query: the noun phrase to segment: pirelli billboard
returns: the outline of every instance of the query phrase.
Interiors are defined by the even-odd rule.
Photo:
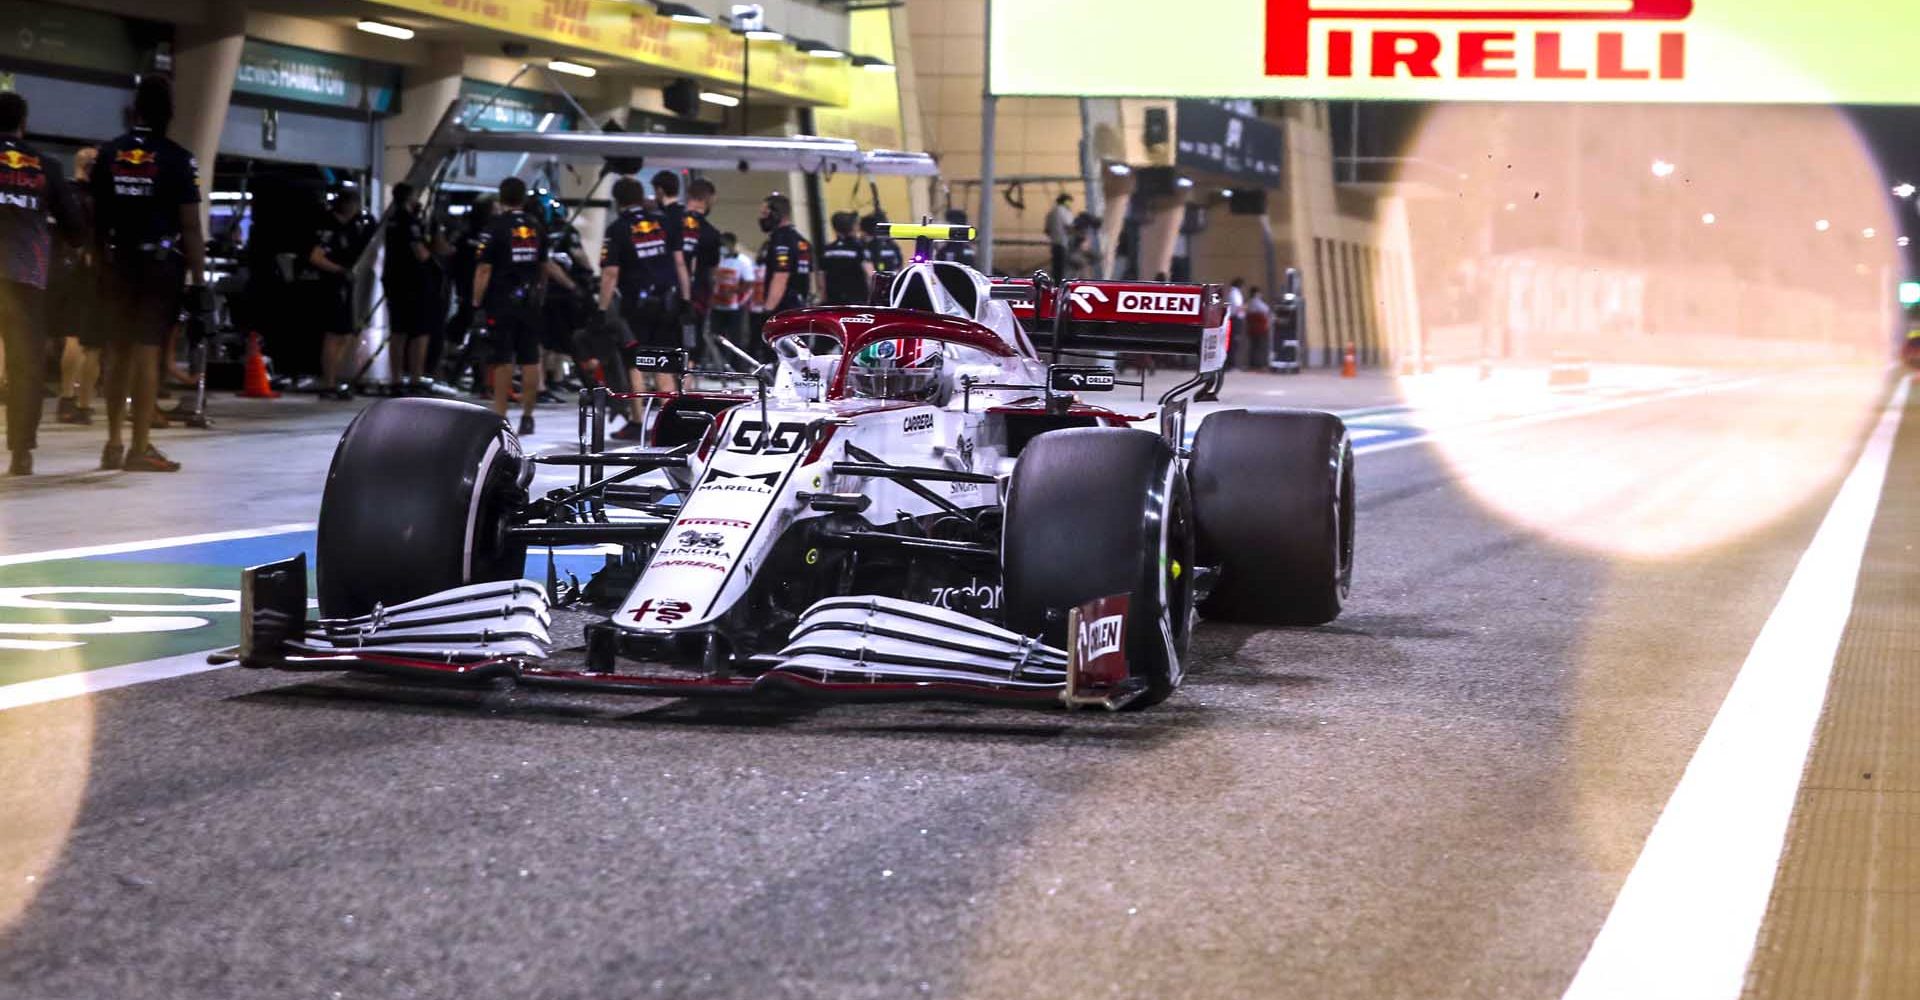
[[[1920,0],[1177,0],[990,0],[990,90],[997,95],[1191,97],[1501,101],[1808,103],[1920,103]]]

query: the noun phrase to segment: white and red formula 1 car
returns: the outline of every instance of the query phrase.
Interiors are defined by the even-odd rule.
[[[1318,624],[1338,616],[1350,582],[1354,517],[1352,452],[1341,420],[1316,410],[1227,410],[1209,415],[1185,448],[1186,399],[1221,367],[1226,314],[1220,285],[988,278],[960,264],[926,260],[934,239],[971,239],[966,227],[893,226],[921,251],[903,271],[879,276],[873,306],[794,309],[768,320],[763,334],[778,359],[747,376],[750,391],[658,394],[649,448],[609,451],[604,444],[605,389],[582,394],[580,447],[564,454],[527,456],[502,420],[481,407],[443,400],[395,399],[372,404],[341,437],[322,498],[317,549],[318,620],[307,621],[305,556],[246,571],[244,664],[285,669],[364,670],[428,679],[515,678],[519,683],[671,695],[782,693],[853,699],[946,698],[1142,707],[1164,700],[1180,683],[1195,617],[1244,622]],[[1126,414],[1085,400],[1118,382],[1103,360],[1117,353],[1197,357],[1197,374],[1160,397],[1156,414]],[[529,547],[617,544],[620,552],[586,585],[521,580]],[[527,495],[537,464],[576,468],[574,487]],[[669,352],[646,363],[690,378],[683,355]],[[1157,432],[1131,426],[1157,416]]]

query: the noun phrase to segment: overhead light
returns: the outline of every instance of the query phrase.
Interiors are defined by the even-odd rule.
[[[1193,187],[1194,183],[1192,179],[1184,176],[1176,177],[1176,186],[1183,189],[1189,188]]]
[[[405,27],[372,20],[360,20],[357,24],[357,30],[399,40],[411,40],[415,35],[415,30]]]
[[[1708,212],[1701,215],[1701,222],[1706,225],[1714,225],[1717,221],[1716,213]]]
[[[1896,185],[1892,188],[1892,192],[1896,197],[1904,199],[1913,197],[1918,189],[1913,183],[1903,182]]]
[[[1876,229],[1869,227],[1862,230],[1862,237],[1866,239],[1872,239],[1876,237],[1877,233]]]
[[[1651,173],[1658,178],[1664,178],[1672,175],[1678,169],[1674,163],[1661,159],[1655,159],[1651,166]]]
[[[1221,198],[1230,199],[1234,196],[1234,191],[1231,189],[1223,189],[1220,193]]]
[[[836,59],[845,57],[845,53],[823,42],[805,39],[794,39],[794,44],[799,50],[817,58]]]
[[[761,41],[782,41],[786,36],[780,32],[762,28],[745,31],[744,35],[748,40]]]
[[[1906,236],[1901,236],[1896,239],[1896,244],[1900,247],[1908,247],[1910,244],[1910,238]]]
[[[1122,163],[1112,163],[1107,166],[1108,173],[1115,176],[1127,176],[1132,172],[1129,165]]]
[[[1819,232],[1826,232],[1831,228],[1831,224],[1829,220],[1825,219],[1818,219],[1814,224],[1815,230]]]
[[[730,7],[729,22],[729,29],[738,33],[748,33],[765,28],[764,7],[759,4],[751,4],[735,3]]]
[[[562,60],[549,60],[548,68],[555,71],[575,76],[589,78],[596,76],[598,70],[593,67]]]
[[[857,55],[852,58],[853,65],[874,72],[890,73],[895,72],[896,67],[891,63],[872,56]]]
[[[1900,305],[1908,306],[1920,304],[1920,281],[1903,281],[1897,286]]]
[[[654,5],[658,13],[678,22],[692,24],[711,24],[713,18],[684,3],[666,2],[656,2]]]
[[[740,98],[728,94],[709,91],[702,91],[699,96],[701,101],[729,108],[740,105]]]

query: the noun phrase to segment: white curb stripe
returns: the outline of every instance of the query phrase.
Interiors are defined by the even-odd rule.
[[[1903,377],[1755,643],[1614,902],[1613,907],[1567,992],[1565,1000],[1732,1000],[1740,995],[1772,890],[1785,837],[1842,634],[1851,613],[1856,583],[1909,390]]]

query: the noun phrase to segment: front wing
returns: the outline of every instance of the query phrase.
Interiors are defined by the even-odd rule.
[[[942,699],[1030,705],[1096,705],[1115,710],[1138,695],[1142,686],[1079,670],[1073,649],[1060,649],[970,616],[920,603],[881,596],[845,596],[820,600],[801,615],[780,652],[750,658],[747,669],[696,670],[678,664],[621,662],[612,669],[590,669],[584,627],[604,616],[549,606],[542,588],[526,579],[458,588],[351,619],[306,619],[306,556],[247,569],[242,578],[242,645],[223,656],[248,667],[303,671],[355,671],[426,681],[510,681],[527,685],[663,696],[779,696],[855,701]]]

